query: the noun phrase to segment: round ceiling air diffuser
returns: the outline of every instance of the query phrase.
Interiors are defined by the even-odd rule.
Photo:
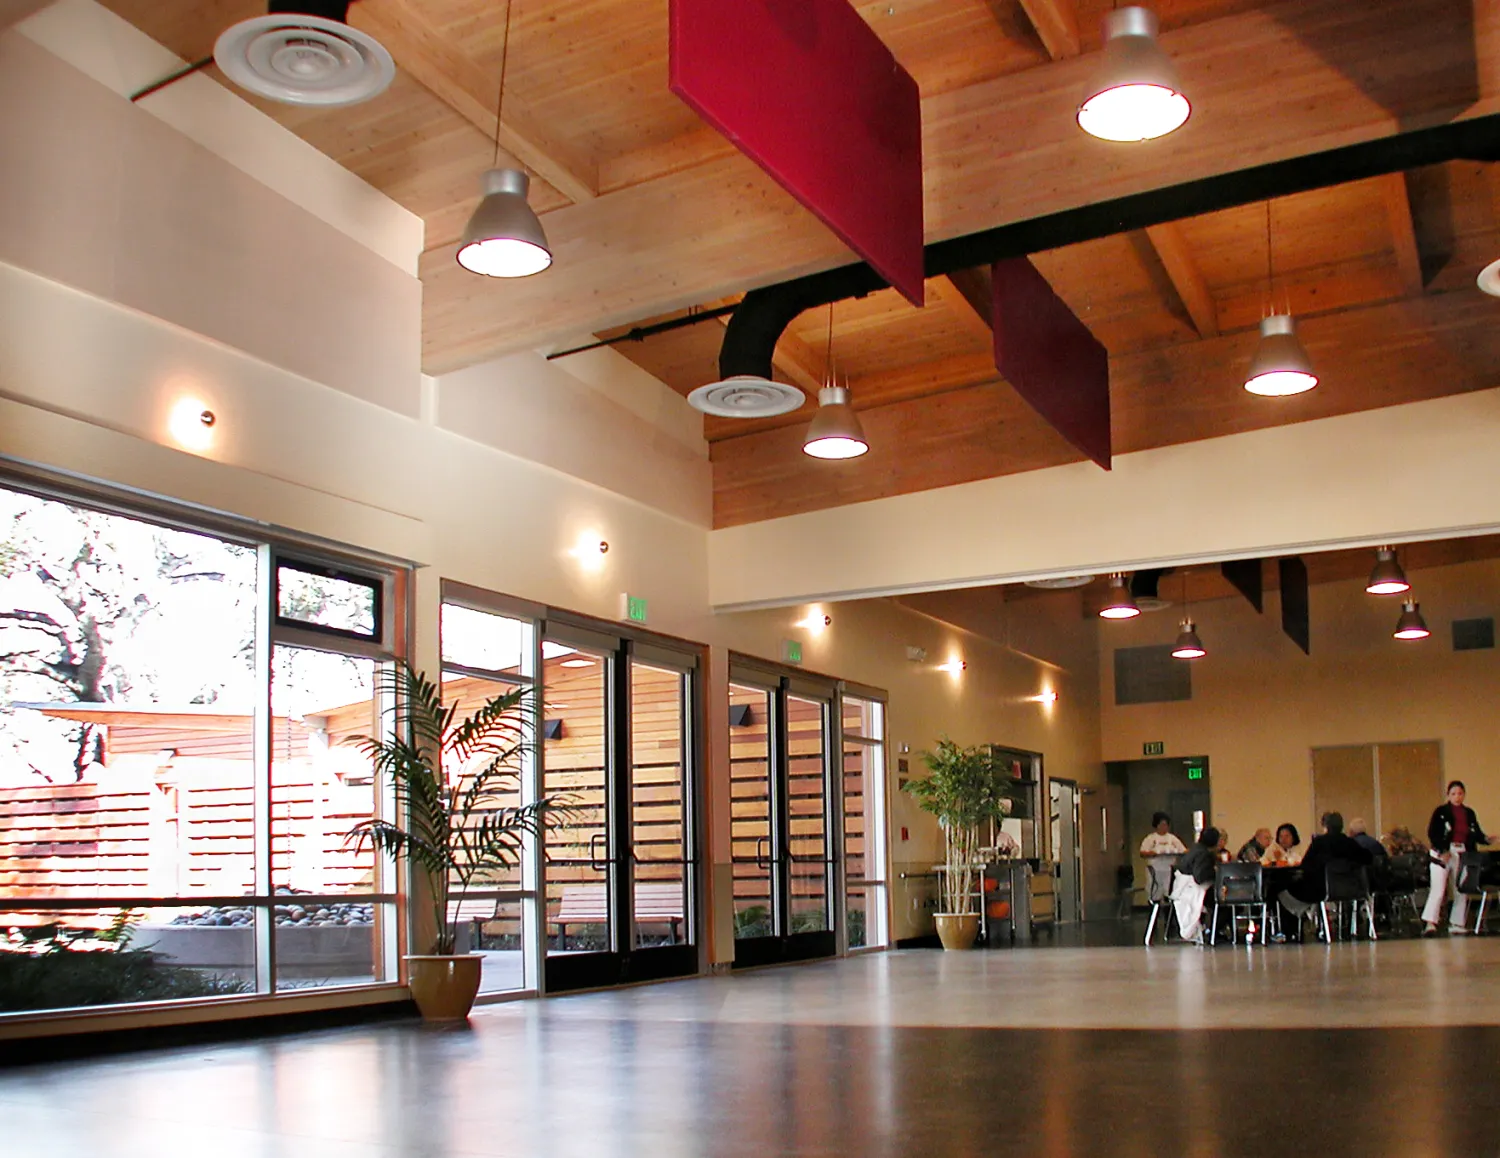
[[[1044,590],[1063,590],[1076,588],[1088,585],[1093,580],[1094,576],[1088,575],[1076,575],[1032,580],[1024,582],[1026,586]]]
[[[688,403],[704,413],[720,417],[749,419],[774,416],[792,412],[804,405],[806,398],[802,391],[794,386],[751,375],[738,375],[697,388],[688,395]]]
[[[389,52],[370,36],[347,25],[343,19],[348,4],[304,0],[299,4],[273,3],[270,14],[240,22],[223,31],[215,45],[214,60],[223,73],[239,87],[266,98],[295,105],[335,107],[361,103],[383,92],[394,79],[395,67]]]

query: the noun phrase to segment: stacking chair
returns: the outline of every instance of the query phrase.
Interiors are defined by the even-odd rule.
[[[1331,945],[1333,934],[1329,919],[1329,906],[1333,905],[1342,928],[1344,905],[1351,905],[1350,935],[1357,934],[1359,913],[1362,906],[1366,915],[1368,938],[1373,941],[1378,939],[1374,921],[1373,901],[1366,867],[1342,860],[1331,860],[1326,867],[1326,895],[1320,909],[1324,937]]]
[[[1372,889],[1376,896],[1386,898],[1389,908],[1390,932],[1397,933],[1407,924],[1414,928],[1421,924],[1421,912],[1416,900],[1417,891],[1427,883],[1427,856],[1419,854],[1402,854],[1376,861],[1371,870]]]
[[[1164,941],[1168,938],[1175,911],[1171,898],[1174,857],[1157,857],[1148,861],[1148,898],[1151,908],[1151,914],[1146,931],[1144,943],[1148,948],[1151,944],[1154,930],[1160,918],[1162,924]]]
[[[1471,907],[1476,897],[1478,901],[1473,929],[1474,934],[1483,933],[1483,924],[1490,895],[1497,890],[1489,873],[1490,859],[1488,854],[1477,850],[1463,852],[1457,887],[1458,891],[1470,899]]]
[[[1237,942],[1239,920],[1247,921],[1247,935],[1253,932],[1256,912],[1259,912],[1262,939],[1267,935],[1268,914],[1263,891],[1262,866],[1258,863],[1233,862],[1216,866],[1212,897],[1213,904],[1210,943],[1216,945],[1220,908],[1229,909],[1231,940],[1232,944]]]

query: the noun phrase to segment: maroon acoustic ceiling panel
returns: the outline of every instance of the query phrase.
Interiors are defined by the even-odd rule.
[[[1111,468],[1112,455],[1108,353],[1026,258],[1000,260],[992,266],[992,321],[996,367],[1030,405],[1073,445],[1106,470]]]
[[[847,0],[671,0],[670,88],[794,196],[913,304],[923,304],[923,206],[920,103],[917,85]]]

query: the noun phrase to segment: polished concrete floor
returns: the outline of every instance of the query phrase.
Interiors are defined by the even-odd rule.
[[[0,1153],[9,1158],[474,1158],[504,1156],[697,1158],[836,1155],[1220,1156],[1282,1153],[1372,1158],[1500,1154],[1500,984],[1500,938],[1235,950],[1110,948],[957,955],[914,951],[484,1008],[467,1029],[443,1030],[405,1023],[0,1070]]]

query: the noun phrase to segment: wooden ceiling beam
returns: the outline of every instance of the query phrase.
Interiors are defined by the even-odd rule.
[[[1020,0],[1021,6],[1050,56],[1055,60],[1080,55],[1081,41],[1075,0]],[[1001,0],[989,0],[992,6],[996,6]]]
[[[1183,306],[1201,338],[1216,337],[1220,331],[1214,298],[1179,226],[1173,222],[1146,228],[1145,232]]]
[[[966,331],[989,347],[993,347],[993,334],[991,324],[989,276],[988,269],[974,269],[932,279],[928,283],[936,298],[959,322]]]
[[[389,50],[398,67],[491,139],[496,136],[496,108],[499,78],[480,65],[418,12],[411,0],[363,0],[350,6],[348,23],[374,37]],[[598,196],[598,168],[593,159],[549,133],[512,93],[506,93],[499,132],[499,146],[575,203],[589,202]]]
[[[1410,297],[1420,296],[1425,289],[1418,246],[1405,174],[1397,172],[1377,179],[1388,217],[1396,264],[1405,294]]]

